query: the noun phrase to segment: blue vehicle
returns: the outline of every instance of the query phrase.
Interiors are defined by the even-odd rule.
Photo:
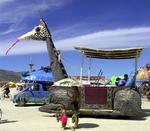
[[[26,72],[23,74],[22,75],[22,81],[24,81],[25,82],[24,89],[15,94],[12,99],[15,104],[16,102],[19,106],[23,106],[27,103],[42,103],[44,104],[48,102],[48,89],[53,83],[53,79],[51,71],[49,68],[50,67],[42,67],[44,68],[37,71],[30,72]]]
[[[17,103],[19,106],[23,106],[27,104],[25,103],[39,103],[43,104],[41,103],[46,104],[48,101],[48,89],[49,85],[45,84],[37,83],[27,83],[26,86],[26,88],[21,91],[18,92],[13,96],[12,101],[13,99],[13,103]]]

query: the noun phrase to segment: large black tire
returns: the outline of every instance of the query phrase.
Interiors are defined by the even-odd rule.
[[[19,107],[20,106],[25,106],[26,104],[26,99],[24,98],[20,98],[17,103]]]
[[[125,90],[120,90],[115,93],[114,102],[114,110],[118,112],[121,112],[119,113],[123,116],[136,116],[140,114],[142,112],[141,107],[141,98],[139,93],[131,89],[123,89]]]

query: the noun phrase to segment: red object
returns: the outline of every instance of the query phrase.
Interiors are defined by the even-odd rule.
[[[8,53],[12,48],[13,47],[21,40],[17,39],[16,42],[11,45],[11,47],[9,47],[5,54],[6,56]]]
[[[107,102],[107,88],[103,87],[89,87],[91,86],[87,87],[86,85],[85,90],[85,103],[88,104],[106,104]]]
[[[59,121],[60,120],[62,124],[66,124],[68,119],[68,116],[66,115],[62,115],[59,117]]]

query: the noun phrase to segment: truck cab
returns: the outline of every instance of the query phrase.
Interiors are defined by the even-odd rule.
[[[13,103],[17,103],[19,106],[23,106],[27,104],[25,103],[43,103],[43,104],[48,102],[48,86],[46,84],[36,83],[26,83],[26,88],[21,91],[17,92],[13,97]]]

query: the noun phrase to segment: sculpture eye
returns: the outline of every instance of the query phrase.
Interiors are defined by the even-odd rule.
[[[40,27],[36,27],[35,30],[36,32],[40,32],[41,28]]]

